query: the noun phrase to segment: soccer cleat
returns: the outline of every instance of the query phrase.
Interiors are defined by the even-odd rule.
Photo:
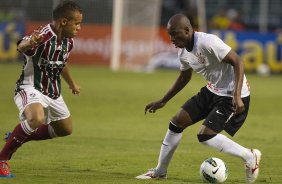
[[[140,179],[144,180],[151,179],[166,179],[167,177],[166,178],[166,173],[162,173],[162,174],[157,173],[155,168],[151,169],[149,169],[148,172],[147,172],[136,177],[136,179]]]
[[[245,165],[246,171],[246,182],[249,183],[253,183],[257,178],[259,174],[259,163],[261,159],[261,152],[257,149],[252,149],[251,151],[254,157],[253,158],[252,162],[248,164]]]
[[[9,166],[7,162],[5,161],[0,161],[0,178],[13,178],[14,176],[9,170]]]

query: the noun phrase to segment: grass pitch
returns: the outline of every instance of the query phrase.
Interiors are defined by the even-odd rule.
[[[24,145],[15,153],[13,158],[10,162],[12,172],[17,176],[13,179],[0,179],[1,184],[90,184],[172,184],[201,183],[199,175],[199,167],[203,160],[212,156],[218,157],[224,160],[229,168],[229,176],[226,183],[244,183],[244,168],[241,160],[218,152],[205,147],[198,143],[196,136],[201,123],[199,123],[185,130],[181,143],[176,152],[169,168],[168,179],[164,181],[141,181],[133,178],[149,169],[156,166],[160,146],[168,127],[169,120],[186,100],[197,92],[206,82],[197,74],[193,75],[192,80],[188,86],[174,98],[162,109],[153,114],[144,115],[144,108],[147,103],[160,99],[172,84],[178,75],[178,71],[163,70],[150,74],[128,72],[124,71],[115,73],[105,68],[71,66],[71,72],[76,80],[81,86],[82,91],[79,97],[73,96],[63,81],[63,95],[72,115],[74,131],[71,136],[46,141],[30,142]],[[239,143],[249,148],[259,148],[262,152],[262,158],[260,176],[256,183],[281,183],[282,179],[281,173],[282,153],[281,141],[282,119],[282,76],[260,77],[253,75],[246,75],[251,86],[251,103],[249,115],[245,124],[233,139]],[[0,136],[3,137],[5,132],[13,129],[18,122],[18,111],[13,101],[13,90],[21,69],[21,65],[13,64],[0,64]],[[0,146],[3,147],[4,141],[0,139]]]

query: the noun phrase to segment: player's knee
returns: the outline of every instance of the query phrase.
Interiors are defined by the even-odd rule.
[[[66,118],[68,119],[63,119],[55,122],[51,122],[51,124],[57,136],[61,137],[63,136],[67,136],[72,134],[72,123],[70,119],[71,118]]]
[[[67,135],[71,135],[73,132],[72,127],[71,127],[67,129],[66,134]]]
[[[198,135],[197,135],[199,142],[204,143],[204,142],[209,140],[216,136],[218,132],[217,132],[210,128],[205,125],[203,125],[199,131]]]
[[[34,129],[39,127],[40,125],[45,123],[45,118],[44,116],[36,115],[38,116],[34,116],[28,119],[27,120],[30,126]]]
[[[59,135],[60,134],[59,136],[68,136],[72,134],[72,127],[68,127],[66,128],[61,131],[60,131]]]
[[[184,129],[193,124],[193,120],[192,122],[190,115],[184,110],[182,108],[173,118],[172,116],[171,122],[174,122],[172,123],[176,125],[176,126],[181,128]]]
[[[173,132],[178,133],[182,133],[184,129],[185,128],[179,127],[173,122],[171,121],[170,120],[169,129],[170,130]]]
[[[184,123],[184,122],[179,120],[177,116],[175,116],[169,121],[171,122],[177,127],[184,129],[188,126]]]
[[[209,140],[216,136],[218,134],[210,134],[212,135],[204,134],[198,134],[197,137],[198,137],[198,141],[201,143],[205,143],[204,142]]]

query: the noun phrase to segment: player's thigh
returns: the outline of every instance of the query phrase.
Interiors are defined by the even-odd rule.
[[[53,128],[55,132],[58,136],[66,136],[72,134],[72,121],[70,115],[69,117],[65,119],[61,119],[56,121],[51,122],[50,124]]]
[[[231,118],[230,119],[226,124],[224,129],[229,135],[234,136],[239,129],[241,128],[245,121],[247,117],[249,108],[250,100],[250,96],[248,96],[243,98],[242,99],[242,100],[245,106],[245,110],[241,113],[240,114],[236,114]]]
[[[212,110],[211,110],[203,123],[203,125],[204,125],[200,131],[200,133],[206,134],[209,129],[210,129],[217,133],[221,132],[225,127],[226,123],[232,118],[233,114],[233,109],[232,98],[226,97],[219,97],[223,99],[222,100],[214,106]]]
[[[207,116],[207,105],[203,104],[203,92],[201,92],[199,93],[188,100],[183,104],[181,110],[174,116],[172,120],[174,122],[175,120],[176,125],[186,128],[187,127],[194,124],[203,119]]]
[[[188,112],[181,108],[177,113],[171,120],[171,122],[175,124],[178,127],[185,128],[193,124],[193,121],[192,121],[190,116]]]
[[[19,110],[19,117],[21,121],[27,120],[31,127],[32,128],[37,128],[40,124],[44,123],[45,118],[44,111],[44,107],[47,106],[44,102],[41,96],[40,92],[39,92],[33,88],[27,88],[20,91],[15,95],[14,100]]]
[[[43,107],[41,103],[32,103],[28,105],[25,108],[23,113],[25,118],[28,122],[31,127],[31,128],[35,129],[36,128],[45,122],[44,108]]]
[[[70,135],[72,132],[72,122],[70,117],[70,113],[68,108],[65,102],[64,101],[62,96],[58,97],[60,98],[54,99],[50,99],[49,97],[45,97],[48,98],[49,104],[47,114],[47,124],[50,124],[53,128],[55,132],[58,136],[63,136]]]
[[[50,99],[49,97],[45,97],[48,98],[49,104],[47,111],[47,124],[51,122],[56,122],[60,120],[64,121],[69,122],[70,113],[68,108],[61,95],[59,98],[55,99]]]

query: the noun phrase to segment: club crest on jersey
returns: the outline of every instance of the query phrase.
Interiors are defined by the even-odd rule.
[[[29,96],[31,97],[35,97],[37,95],[34,93],[30,93]]]
[[[205,64],[207,61],[207,57],[200,53],[196,53],[197,61],[201,64]]]

